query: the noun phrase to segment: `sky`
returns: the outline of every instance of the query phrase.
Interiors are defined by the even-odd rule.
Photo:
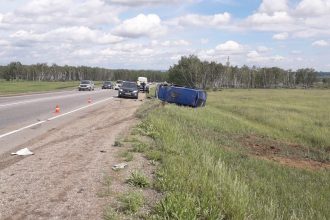
[[[330,0],[168,0],[0,0],[0,65],[5,65],[13,61],[19,61],[24,64],[46,63],[50,64],[81,66],[95,66],[108,68],[145,69],[165,70],[177,63],[181,56],[197,55],[201,60],[225,63],[228,56],[232,65],[266,67],[276,66],[286,69],[313,68],[319,71],[330,71]]]

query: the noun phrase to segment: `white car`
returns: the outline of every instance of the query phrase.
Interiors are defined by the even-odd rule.
[[[94,85],[93,81],[89,80],[82,80],[80,83],[79,87],[78,88],[79,91],[85,90],[89,90],[90,91],[94,90]]]
[[[119,90],[119,89],[122,85],[123,80],[122,82],[122,80],[117,80],[114,88],[115,90]]]

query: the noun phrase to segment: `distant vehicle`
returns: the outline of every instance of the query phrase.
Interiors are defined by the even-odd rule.
[[[113,89],[113,83],[110,81],[104,81],[102,87],[102,89]]]
[[[119,89],[118,94],[119,99],[121,97],[131,97],[137,99],[138,99],[139,90],[136,82],[123,81],[122,85]]]
[[[115,90],[119,90],[119,89],[121,86],[123,82],[122,80],[117,80],[114,88]]]
[[[149,87],[148,82],[146,77],[138,77],[137,83],[139,87],[139,90],[145,92],[149,92]]]
[[[85,90],[89,90],[90,91],[94,90],[94,85],[93,81],[89,80],[82,80],[80,83],[79,87],[78,88],[79,91]]]

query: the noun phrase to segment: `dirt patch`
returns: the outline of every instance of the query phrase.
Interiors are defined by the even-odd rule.
[[[270,139],[266,137],[252,134],[241,137],[238,139],[241,146],[248,148],[248,153],[261,159],[269,160],[277,162],[281,164],[297,168],[313,170],[330,169],[330,162],[320,159],[324,152],[314,149],[310,149],[306,147],[296,144],[289,143],[285,143],[280,141]]]
[[[328,163],[324,163],[316,161],[310,160],[305,160],[292,158],[278,157],[275,156],[271,157],[260,156],[256,158],[258,158],[266,160],[270,160],[281,164],[287,166],[303,169],[313,170],[315,171],[323,169],[330,169],[330,164]]]
[[[97,195],[102,185],[103,177],[110,174],[115,177],[131,171],[128,169],[124,172],[113,173],[110,166],[122,160],[116,156],[123,149],[112,146],[118,136],[129,133],[129,129],[138,122],[134,116],[137,108],[143,103],[125,99],[118,102],[114,105],[110,105],[106,108],[100,107],[77,120],[71,122],[60,128],[51,130],[47,133],[24,144],[36,154],[28,157],[8,156],[2,156],[0,166],[0,219],[102,219],[103,208],[109,202],[109,198],[104,198]],[[129,167],[133,168],[146,165],[141,159],[130,163]],[[120,190],[120,186],[114,185],[113,192]]]
[[[258,156],[275,155],[280,153],[281,151],[281,149],[278,143],[274,141],[266,139],[266,138],[254,135],[248,135],[243,137],[238,141],[243,145],[243,146],[248,147],[250,151],[254,154]]]

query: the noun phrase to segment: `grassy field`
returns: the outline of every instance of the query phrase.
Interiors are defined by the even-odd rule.
[[[208,93],[207,107],[197,109],[180,107],[173,105],[160,105],[156,99],[143,107],[150,110],[149,114],[140,113],[145,118],[136,130],[143,135],[149,136],[155,140],[152,150],[148,151],[146,156],[160,162],[153,187],[164,193],[164,197],[154,209],[153,217],[164,219],[330,219],[330,112],[330,92],[326,90],[224,90],[224,91]]]
[[[0,95],[5,95],[16,94],[32,92],[41,92],[57,90],[70,89],[77,88],[79,84],[80,83],[75,81],[61,82],[49,82],[27,81],[1,81],[0,79]]]
[[[0,95],[8,95],[25,93],[38,92],[44,92],[58,90],[73,89],[78,88],[79,82],[79,81],[54,82],[36,81],[8,81],[0,80]],[[93,83],[95,84],[95,86],[99,87],[102,83],[103,82],[97,81]]]

